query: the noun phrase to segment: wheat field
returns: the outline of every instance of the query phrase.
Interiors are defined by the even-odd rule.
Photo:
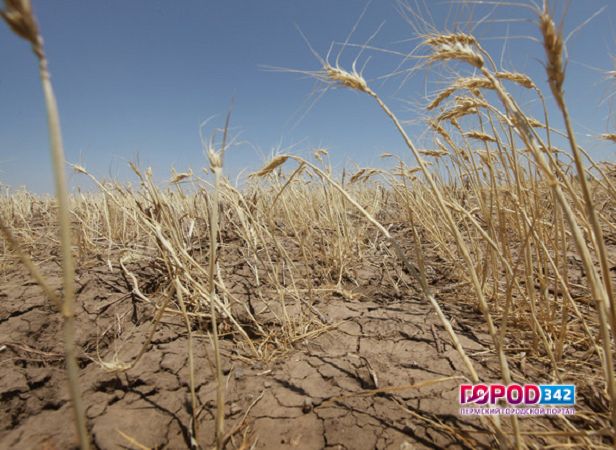
[[[163,186],[154,182],[151,168],[130,164],[139,184],[101,178],[84,166],[64,163],[59,119],[40,32],[28,0],[5,0],[4,19],[14,32],[31,43],[38,63],[46,102],[57,195],[46,197],[8,188],[0,195],[0,346],[2,359],[0,448],[268,448],[604,448],[616,446],[616,390],[613,359],[616,310],[613,283],[616,264],[616,164],[594,161],[578,143],[565,93],[564,39],[546,4],[533,10],[550,92],[543,92],[527,74],[502,70],[471,33],[425,33],[417,48],[428,73],[445,64],[459,64],[459,76],[425,103],[426,127],[434,146],[419,148],[396,114],[356,67],[344,68],[323,55],[311,76],[326,85],[355,91],[378,106],[416,163],[408,166],[399,155],[383,154],[391,169],[365,167],[340,174],[333,169],[327,149],[313,149],[311,158],[279,153],[238,187],[225,176],[225,153],[232,144],[230,115],[208,143],[205,171],[174,172]],[[464,416],[459,414],[458,388],[461,383],[532,384],[576,384],[575,415]],[[92,192],[68,192],[65,171],[71,170],[97,187]],[[542,105],[543,114],[533,118],[518,99],[521,93]],[[616,135],[604,134],[596,138],[616,143]],[[564,122],[562,131],[549,124]]]

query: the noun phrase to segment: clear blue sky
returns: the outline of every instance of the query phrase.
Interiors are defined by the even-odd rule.
[[[329,149],[337,169],[353,160],[362,166],[382,164],[378,156],[385,151],[407,155],[390,123],[367,96],[343,90],[330,90],[309,110],[315,83],[302,75],[265,71],[263,65],[313,70],[319,66],[297,30],[297,24],[317,51],[325,54],[331,41],[344,41],[365,5],[366,0],[271,0],[251,1],[229,0],[116,0],[32,1],[44,38],[61,114],[67,161],[80,163],[100,177],[130,178],[126,161],[138,158],[142,166],[152,166],[158,180],[168,179],[172,165],[180,172],[191,166],[196,172],[207,164],[199,139],[199,123],[218,113],[212,124],[221,125],[231,99],[235,99],[233,126],[245,143],[229,151],[225,170],[234,177],[243,167],[257,168],[272,149],[296,144],[294,151],[303,155],[318,145]],[[1,22],[0,37],[0,182],[15,187],[24,185],[36,192],[51,192],[52,183],[43,100],[35,60],[26,43],[16,38]],[[564,28],[570,32],[603,6],[608,8],[568,41],[570,55],[566,91],[578,131],[592,135],[616,131],[612,102],[606,100],[616,88],[603,72],[613,69],[613,57],[616,53],[616,2],[608,0],[571,0]],[[501,6],[476,32],[498,61],[505,42],[504,68],[524,71],[543,83],[542,48],[527,37],[539,35],[526,9]],[[371,55],[364,75],[404,120],[420,121],[420,106],[437,87],[441,68],[418,72],[401,85],[402,77],[378,80],[401,63],[398,56],[366,51],[360,61]],[[350,42],[362,43],[385,21],[373,45],[407,53],[417,44],[415,32],[401,16],[394,0],[373,0]],[[426,21],[438,27],[456,28],[458,20],[482,18],[493,7],[436,1],[411,0],[411,4],[419,3]],[[597,159],[613,159],[614,150],[604,143],[582,136],[581,141]],[[356,51],[349,47],[342,56],[343,65],[349,66]],[[79,175],[70,175],[71,185],[86,184]],[[410,125],[413,136],[420,138],[421,127]],[[558,13],[569,2],[554,1]]]

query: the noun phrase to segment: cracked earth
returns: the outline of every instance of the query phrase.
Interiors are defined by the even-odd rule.
[[[490,448],[492,444],[479,420],[458,416],[457,390],[466,371],[432,308],[417,295],[367,289],[351,299],[333,295],[313,305],[328,327],[293,344],[286,352],[258,362],[242,356],[233,340],[222,338],[226,398],[225,423],[226,431],[237,429],[227,448],[239,448],[244,434],[256,448],[357,449]],[[131,300],[129,287],[117,281],[122,277],[101,263],[81,266],[78,272],[77,343],[80,349],[81,384],[93,446],[100,449],[133,448],[190,448],[190,412],[186,331],[180,316],[164,316],[147,351],[136,366],[124,373],[110,373],[96,363],[97,355],[106,360],[115,355],[128,362],[137,355],[147,337],[152,311],[145,305]],[[0,449],[61,449],[75,447],[76,442],[62,356],[61,325],[57,314],[24,272],[16,268],[3,280],[0,295]],[[213,443],[215,385],[213,381],[211,344],[206,334],[194,332],[196,391],[199,405],[197,439],[205,448]],[[454,327],[484,380],[499,379],[498,368],[488,349],[488,336],[470,322],[481,323],[477,313],[447,304],[443,305],[448,316],[470,318],[464,323],[454,319]],[[241,269],[233,268],[237,278],[229,277],[231,289],[242,292]],[[60,274],[56,263],[44,266],[48,275]],[[59,276],[53,279],[59,288]]]

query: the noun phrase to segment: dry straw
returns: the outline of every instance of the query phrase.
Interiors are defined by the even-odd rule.
[[[514,72],[499,71],[499,72],[494,73],[494,76],[499,79],[508,80],[518,84],[528,89],[535,89],[537,88],[535,84],[531,78],[525,74]]]
[[[132,167],[140,180],[137,188],[98,181],[78,164],[73,168],[92,178],[102,194],[75,198],[72,212],[82,253],[97,254],[100,241],[108,243],[107,261],[111,268],[111,249],[124,249],[118,265],[131,285],[134,298],[153,310],[146,342],[130,364],[114,359],[101,364],[113,371],[133,368],[147,349],[158,324],[166,314],[182,318],[188,332],[189,378],[192,440],[196,439],[199,415],[192,331],[197,320],[211,325],[216,378],[215,446],[223,448],[243,425],[254,400],[239,423],[224,434],[224,381],[218,333],[229,330],[237,358],[271,360],[285,354],[293,345],[334,327],[315,299],[334,293],[350,302],[359,297],[348,289],[345,279],[355,282],[353,268],[378,255],[385,259],[395,255],[427,303],[435,310],[471,381],[483,381],[472,360],[497,357],[503,381],[523,381],[528,364],[542,368],[542,382],[577,382],[584,403],[588,392],[614,410],[613,332],[616,324],[604,235],[615,231],[613,206],[616,196],[611,166],[596,165],[576,143],[564,98],[564,40],[545,7],[538,15],[546,56],[549,83],[565,121],[571,152],[556,149],[543,94],[526,74],[500,70],[474,37],[461,33],[428,36],[419,48],[430,48],[429,61],[466,62],[469,76],[459,75],[426,106],[435,113],[428,126],[433,138],[424,151],[416,146],[394,113],[353,66],[350,72],[324,61],[314,75],[331,86],[345,87],[371,96],[391,121],[418,164],[410,168],[399,156],[392,171],[364,167],[338,183],[323,149],[314,152],[315,163],[292,155],[277,155],[251,178],[245,190],[235,189],[222,175],[227,131],[221,146],[207,145],[211,183],[189,172],[172,172],[167,190],[154,185],[151,172]],[[573,421],[561,416],[549,422],[528,417],[524,421],[489,419],[493,438],[503,448],[532,446],[589,448],[608,445],[609,416],[587,409]],[[0,198],[0,232],[53,302],[64,311],[65,301],[49,285],[26,254],[33,246],[32,211],[44,211],[49,219],[52,205],[26,195]],[[479,308],[491,340],[490,353],[469,354],[455,328],[467,318],[453,318],[441,306],[440,297]],[[277,319],[267,323],[225,287],[226,255],[238,259],[237,250],[250,275],[255,295]],[[3,17],[44,56],[28,3],[11,1]],[[145,261],[144,252],[153,253],[160,280],[167,280],[160,292],[144,295],[139,286],[138,273],[129,271],[128,261]],[[513,93],[529,88],[545,109],[540,121],[523,113]],[[472,446],[470,431],[441,426],[442,430]],[[432,269],[452,277],[452,285],[431,284]],[[397,291],[401,285],[392,269],[384,262],[381,266]],[[197,189],[195,194],[184,193],[182,183],[189,180]],[[439,266],[431,268],[425,251],[438,256]],[[396,386],[358,394],[395,393]],[[284,164],[294,160],[298,167],[287,174]],[[595,388],[597,380],[604,382],[607,394]],[[534,434],[538,426],[559,430]],[[301,307],[297,314],[290,308],[290,298]],[[616,142],[614,133],[599,138]],[[595,170],[591,172],[583,164],[588,161]],[[246,335],[246,322],[254,333]],[[484,89],[497,95],[482,96]],[[375,227],[384,239],[375,238]],[[391,224],[403,224],[399,232]],[[230,234],[234,240],[219,241]]]
[[[80,445],[82,449],[88,449],[90,445],[86,424],[85,414],[79,386],[79,372],[75,344],[75,327],[74,308],[75,286],[75,272],[71,244],[71,238],[69,200],[65,177],[65,162],[58,109],[47,66],[48,66],[43,46],[43,40],[39,33],[38,27],[29,0],[5,0],[5,9],[1,13],[4,20],[17,35],[30,42],[32,49],[39,61],[39,70],[47,111],[50,144],[55,182],[56,197],[58,204],[58,219],[60,235],[63,277],[63,297],[62,307],[64,346],[69,388]]]
[[[561,30],[557,28],[549,13],[547,6],[547,2],[545,2],[543,11],[539,16],[540,29],[543,36],[543,42],[547,60],[546,70],[550,87],[559,105],[562,106],[562,91],[565,75],[563,63],[563,55],[564,43]]]
[[[473,131],[466,132],[463,134],[465,137],[474,139],[479,140],[485,142],[496,142],[496,138],[485,133],[480,131],[472,130]]]
[[[427,38],[424,42],[424,44],[433,48],[433,52],[429,58],[433,61],[440,61],[455,60],[464,61],[480,69],[484,64],[483,57],[474,50],[477,43],[474,37],[463,33],[455,33],[457,34],[439,35],[435,35]]]

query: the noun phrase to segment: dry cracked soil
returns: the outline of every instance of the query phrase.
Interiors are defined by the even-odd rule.
[[[467,372],[433,309],[417,294],[370,289],[370,280],[351,298],[333,295],[315,305],[328,327],[298,340],[271,358],[255,360],[241,356],[233,340],[222,338],[223,371],[225,375],[225,430],[234,431],[226,447],[239,448],[244,440],[259,449],[358,449],[491,448],[492,444],[481,421],[458,415],[458,387]],[[144,448],[190,449],[191,428],[188,380],[187,334],[180,316],[164,316],[147,351],[134,368],[122,373],[108,372],[96,362],[99,355],[106,360],[116,353],[128,362],[138,354],[150,329],[152,308],[131,298],[131,289],[118,270],[111,271],[103,261],[81,264],[78,269],[77,321],[81,387],[93,446],[100,449]],[[25,271],[15,265],[0,283],[0,449],[54,449],[77,448],[64,367],[60,318]],[[206,334],[194,331],[194,345],[198,417],[197,440],[205,448],[213,444],[215,401],[211,343]],[[477,311],[444,302],[444,308],[466,349],[484,380],[498,380],[500,375]],[[60,270],[56,261],[50,260],[42,265],[54,288],[60,288]],[[233,270],[240,275],[229,281],[230,289],[247,296],[240,270]],[[457,288],[442,286],[440,296],[453,296]]]

